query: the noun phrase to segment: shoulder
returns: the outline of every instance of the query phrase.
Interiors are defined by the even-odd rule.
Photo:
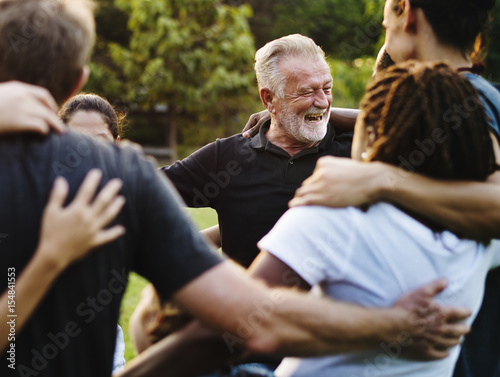
[[[213,144],[219,154],[231,155],[232,154],[238,155],[244,153],[245,150],[249,150],[253,148],[252,138],[246,138],[241,135],[243,134],[237,134],[224,138],[218,138]]]
[[[485,108],[487,114],[490,119],[490,126],[494,131],[500,139],[500,91],[492,83],[481,77],[477,75],[470,73],[466,73],[465,75],[470,81],[473,85],[478,91],[482,102]]]
[[[229,137],[223,138],[217,138],[215,141],[205,145],[187,157],[199,155],[204,154],[211,154],[215,153],[217,154],[231,152],[235,153],[239,150],[236,148],[243,148],[250,145],[250,139],[244,138],[241,134],[237,134]]]
[[[490,82],[480,76],[473,74],[467,73],[465,75],[473,85],[479,92],[487,107],[495,107],[496,111],[500,111],[500,93],[499,89]]]
[[[340,208],[331,208],[319,206],[303,206],[290,209],[283,215],[275,226],[272,231],[276,234],[281,234],[286,237],[294,237],[296,236],[308,239],[315,242],[320,238],[343,237],[348,237],[355,229],[355,223],[358,217],[364,215],[362,211],[354,207]]]

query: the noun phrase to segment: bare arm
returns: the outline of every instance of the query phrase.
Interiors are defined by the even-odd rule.
[[[357,109],[335,108],[331,108],[330,115],[330,120],[334,127],[337,132],[353,132],[357,117],[361,111]]]
[[[420,353],[429,358],[441,358],[447,355],[446,348],[459,343],[459,337],[469,329],[464,325],[447,325],[447,319],[462,319],[470,314],[467,309],[445,310],[434,305],[432,298],[447,285],[442,281],[438,281],[402,297],[394,307],[389,309],[367,309],[326,299],[322,299],[287,289],[269,289],[247,276],[232,261],[226,261],[194,280],[175,295],[175,299],[182,304],[205,324],[196,323],[151,347],[130,363],[119,376],[160,376],[166,369],[174,376],[196,376],[232,358],[240,356],[242,346],[251,352],[281,355],[314,356],[373,348],[383,342],[399,341],[400,334],[407,333],[415,342],[428,345],[441,333],[443,342]],[[268,276],[272,285],[279,285],[284,272],[289,268],[285,265],[277,266],[275,257],[268,266],[265,254],[253,271],[253,275],[265,276],[277,267],[275,277]],[[287,282],[295,281],[287,275]]]
[[[486,182],[448,182],[428,178],[391,165],[376,162],[366,163],[332,157],[324,157],[319,160],[312,176],[305,181],[291,202],[289,206],[308,205],[324,205],[334,207],[357,206],[381,200],[396,203],[443,224],[448,228],[475,237],[485,237],[500,238],[500,172],[493,173]],[[498,164],[500,151],[497,140],[492,136]]]
[[[68,190],[67,182],[62,178],[56,179],[49,202],[44,212],[39,245],[34,255],[26,267],[15,281],[15,313],[8,312],[9,295],[14,293],[9,289],[3,292],[0,298],[0,317],[5,318],[15,318],[17,333],[25,325],[31,314],[45,295],[54,281],[65,268],[75,261],[83,257],[92,249],[109,242],[117,238],[124,233],[124,228],[118,225],[107,229],[103,229],[120,211],[124,203],[124,198],[116,196],[121,187],[121,182],[117,180],[110,181],[101,191],[94,201],[92,201],[102,174],[98,171],[91,171],[83,183],[72,203],[63,209],[63,204],[67,196]],[[4,349],[9,343],[9,325],[5,322],[0,327],[0,349]],[[14,314],[18,317],[7,317]]]
[[[19,82],[12,81],[0,84],[0,133],[6,133],[21,132],[25,131],[43,133],[48,133],[51,128],[59,132],[64,131],[65,127],[57,115],[57,104],[51,95],[46,89],[39,87]]]
[[[220,235],[219,224],[214,225],[214,226],[201,230],[200,233],[204,235],[216,248],[220,248],[221,246],[221,239]]]
[[[207,272],[180,290],[175,296],[176,301],[207,325],[222,333],[240,338],[249,350],[256,353],[270,353],[299,355],[303,356],[328,354],[369,348],[383,340],[393,339],[396,333],[406,327],[408,318],[402,310],[366,309],[314,297],[285,289],[271,290],[247,276],[243,270],[229,260]],[[252,317],[260,311],[264,313],[259,321],[252,321]],[[246,332],[242,329],[246,326],[252,331]]]

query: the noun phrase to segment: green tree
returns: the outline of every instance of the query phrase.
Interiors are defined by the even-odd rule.
[[[108,43],[113,63],[120,70],[116,76],[124,84],[125,98],[129,103],[148,109],[161,104],[165,110],[165,125],[168,129],[167,144],[175,151],[178,125],[183,141],[189,144],[199,144],[199,135],[212,126],[229,132],[228,123],[235,119],[241,110],[247,115],[255,108],[248,105],[256,102],[255,77],[252,65],[255,51],[254,42],[247,21],[252,9],[247,5],[231,6],[216,0],[115,0],[115,5],[129,15],[128,28],[130,35],[128,46],[113,42]],[[106,75],[106,67],[97,72],[102,76]]]
[[[345,60],[353,60],[361,56],[375,54],[374,47],[381,33],[381,19],[382,12],[376,7],[371,6],[372,2],[365,0],[352,0],[348,1],[338,0],[281,0],[273,7],[276,18],[274,32],[281,35],[297,32],[309,36],[330,55]]]
[[[381,26],[384,0],[353,0],[349,1],[339,0],[276,0],[272,2],[265,0],[246,0],[253,7],[255,15],[250,22],[251,27],[256,39],[256,44],[259,48],[268,41],[288,34],[299,33],[311,37],[331,57],[350,61],[363,56],[375,54],[376,45],[382,31]]]
[[[486,73],[484,76],[490,80],[495,82],[500,83],[500,45],[498,42],[500,39],[500,2],[497,2],[492,12],[492,22],[488,40],[488,53],[485,61],[486,67]]]
[[[127,28],[128,16],[126,13],[115,7],[114,0],[96,0],[97,5],[95,13],[96,25],[96,32],[97,36],[90,64],[91,70],[90,78],[85,90],[94,92],[104,96],[113,103],[119,102],[125,90],[123,76],[120,81],[119,73],[119,69],[112,59],[110,55],[108,46],[110,42],[117,43],[123,46],[128,46],[130,38],[130,33]]]

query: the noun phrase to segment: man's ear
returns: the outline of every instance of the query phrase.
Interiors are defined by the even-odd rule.
[[[415,9],[411,7],[410,0],[404,0],[403,15],[404,19],[404,23],[403,28],[406,33],[414,33],[416,30],[416,14]]]
[[[84,66],[81,71],[80,76],[76,83],[74,87],[69,94],[68,99],[72,97],[78,93],[85,85],[87,82],[90,75],[90,69],[88,66]]]
[[[273,101],[274,97],[275,97],[273,92],[267,88],[263,88],[260,90],[260,94],[261,100],[264,106],[271,114],[275,114],[275,109]]]

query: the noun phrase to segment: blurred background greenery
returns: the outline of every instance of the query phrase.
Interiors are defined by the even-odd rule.
[[[384,0],[233,0],[97,0],[96,16],[98,37],[91,63],[92,74],[88,84],[84,90],[102,95],[118,108],[127,112],[128,125],[125,137],[148,147],[155,147],[152,153],[169,161],[184,156],[218,137],[225,137],[240,132],[250,114],[262,110],[253,69],[254,52],[270,40],[292,33],[301,33],[314,39],[327,53],[334,79],[334,107],[357,107],[366,85],[370,79],[376,54],[383,41],[382,17]],[[498,1],[494,12],[485,77],[493,81],[500,81],[500,44],[491,42],[500,39],[500,4]]]

